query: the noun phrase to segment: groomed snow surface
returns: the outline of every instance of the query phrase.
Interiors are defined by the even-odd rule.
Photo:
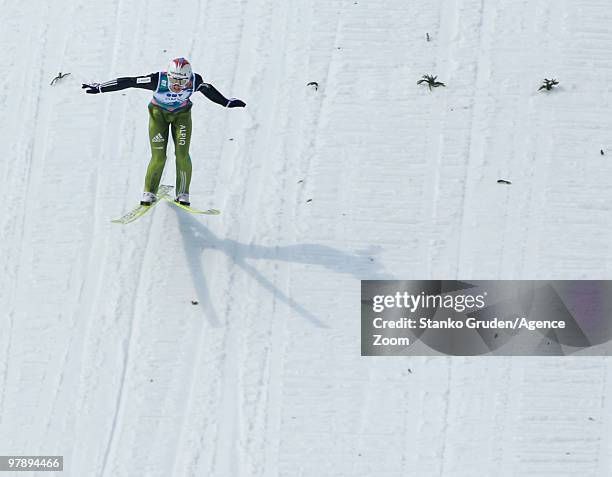
[[[22,2],[7,0],[0,10],[0,78],[3,205],[0,219],[0,455],[65,455],[64,477],[284,476],[289,477],[539,477],[607,477],[612,475],[612,366],[609,358],[360,358],[360,279],[606,279],[612,276],[612,108],[612,5],[609,0],[333,0],[80,1]],[[246,100],[247,108],[226,110],[200,96],[194,98],[192,203],[220,208],[222,216],[198,218],[165,203],[134,224],[120,226],[109,221],[139,201],[149,154],[146,107],[151,93],[140,89],[86,96],[79,83],[158,71],[176,56],[187,56],[201,74],[224,94]],[[430,73],[448,85],[430,91],[415,81]],[[557,78],[561,86],[550,92],[536,92],[544,78]],[[172,155],[163,182],[174,183]],[[71,74],[50,87],[58,71]]]

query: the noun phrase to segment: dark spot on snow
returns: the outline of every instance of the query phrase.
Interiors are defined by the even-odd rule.
[[[196,300],[191,300],[191,304],[193,305],[197,305],[200,303]]]
[[[501,184],[505,184],[510,185],[511,183],[510,181],[502,179],[498,179],[500,180],[497,180],[497,183]]]
[[[604,155],[604,152],[602,148],[600,151],[601,156],[602,155]]]
[[[296,183],[299,184],[304,182],[304,180],[300,180]]]
[[[309,199],[306,201],[307,203],[312,202],[312,199]]]
[[[596,420],[592,417],[587,418],[591,421],[595,421]]]
[[[318,90],[318,82],[313,81],[308,83],[307,82],[307,86],[313,86],[315,90]]]
[[[446,87],[445,83],[437,81],[437,75],[425,74],[427,75],[422,75],[421,79],[415,83],[418,85],[426,84],[431,92],[433,87],[434,88],[441,87]]]
[[[560,83],[555,79],[544,79],[543,82],[542,86],[538,89],[538,91],[543,90],[550,91]]]
[[[65,73],[59,72],[57,76],[53,78],[53,79],[50,84],[52,86],[57,82],[66,77],[70,75],[70,73]]]
[[[229,138],[229,141],[234,141],[234,138]]]
[[[412,371],[409,367],[407,370],[409,374],[412,374]]]

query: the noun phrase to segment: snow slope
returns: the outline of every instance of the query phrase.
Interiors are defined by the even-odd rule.
[[[612,271],[610,216],[612,65],[612,6],[608,0],[314,0],[218,0],[194,1],[22,2],[5,0],[0,11],[0,77],[6,78],[0,91],[3,203],[0,224],[0,455],[65,455],[64,477],[192,476],[386,476],[555,476],[606,477],[612,475],[612,363],[608,358],[363,358],[359,356],[359,280],[367,278],[440,279],[607,279]],[[146,91],[131,90],[95,96],[82,93],[79,82],[155,72],[176,54],[190,58],[198,72],[225,94],[246,100],[246,110],[225,110],[201,97],[195,98],[192,150],[194,174],[191,190],[194,204],[221,208],[220,217],[195,218],[165,203],[140,221],[125,227],[108,222],[139,199],[148,157]],[[435,74],[448,85],[431,92],[415,84],[422,74]],[[560,88],[550,93],[535,92],[544,77],[560,79]],[[48,84],[58,71],[72,73],[52,87]],[[169,159],[164,182],[174,182],[173,162]],[[495,183],[499,177],[512,181],[511,187]]]

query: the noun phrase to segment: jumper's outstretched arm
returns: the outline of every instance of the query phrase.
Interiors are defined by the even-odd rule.
[[[93,83],[83,84],[82,88],[87,90],[86,92],[91,94],[104,93],[113,91],[117,91],[129,88],[147,89],[152,91],[156,90],[159,78],[159,73],[153,73],[145,76],[127,77],[121,77],[102,83]]]

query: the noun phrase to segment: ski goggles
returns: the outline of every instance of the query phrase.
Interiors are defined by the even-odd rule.
[[[170,85],[174,85],[179,86],[182,88],[186,86],[189,80],[189,78],[178,77],[176,76],[168,75],[168,80],[170,84]]]

